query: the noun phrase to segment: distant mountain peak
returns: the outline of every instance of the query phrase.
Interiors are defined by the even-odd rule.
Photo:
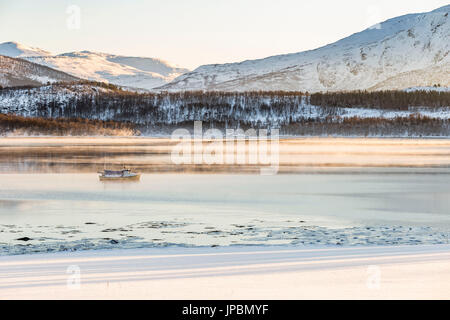
[[[148,90],[168,83],[180,75],[189,71],[188,69],[181,68],[171,65],[162,59],[142,57],[131,57],[87,50],[69,52],[56,55],[44,50],[30,47],[12,41],[0,44],[0,55],[16,58],[20,58],[67,73],[78,78],[111,83],[121,86]]]
[[[96,56],[105,57],[103,56],[107,56],[110,54],[98,52],[86,50],[81,50],[83,51],[75,51],[64,53],[58,55],[56,56],[73,57],[79,57],[83,58]]]
[[[0,44],[0,55],[8,56],[13,58],[20,57],[43,56],[48,56],[53,54],[45,50],[39,48],[31,47],[24,45],[14,41],[5,42]]]
[[[235,63],[204,65],[175,79],[170,83],[157,89],[174,91],[201,90],[239,91],[266,90],[307,91],[311,92],[328,91],[398,89],[420,86],[431,86],[435,84],[450,86],[449,70],[450,66],[450,25],[448,15],[450,4],[430,12],[404,15],[381,22],[376,28],[369,28],[333,43],[317,49],[301,52],[268,57],[263,59],[251,60]]]

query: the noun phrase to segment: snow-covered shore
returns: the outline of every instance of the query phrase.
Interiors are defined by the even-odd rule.
[[[238,246],[253,246],[270,247],[283,245],[301,248],[308,246],[326,246],[330,248],[338,246],[352,247],[371,246],[424,245],[434,245],[449,244],[450,232],[423,226],[364,226],[341,228],[331,228],[309,225],[304,221],[300,222],[270,222],[259,220],[247,225],[235,225],[225,226],[221,229],[217,227],[209,227],[205,230],[203,224],[167,222],[146,222],[114,228],[106,228],[102,225],[98,231],[92,230],[96,223],[88,226],[92,237],[88,238],[84,235],[87,230],[83,226],[75,227],[65,227],[60,225],[55,227],[24,226],[20,227],[20,231],[15,231],[13,227],[6,227],[0,224],[0,256],[9,255],[33,254],[57,252],[72,252],[89,250],[163,248],[196,248]],[[13,239],[19,234],[29,234],[32,238],[25,237],[18,239]],[[66,240],[60,238],[61,229]],[[105,238],[106,234],[114,238]],[[127,235],[122,233],[126,231]]]
[[[76,299],[80,298],[93,299],[315,299],[450,299],[450,245],[426,246],[327,248],[319,247],[301,248],[290,247],[214,248],[174,248],[98,251],[0,257],[0,298],[5,299]]]

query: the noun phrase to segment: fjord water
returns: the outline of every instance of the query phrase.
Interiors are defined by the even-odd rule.
[[[91,241],[124,246],[139,243],[155,245],[203,245],[319,243],[328,244],[345,235],[357,244],[364,229],[374,228],[370,238],[381,241],[399,228],[415,228],[430,227],[444,234],[450,232],[450,140],[300,139],[281,141],[279,175],[258,175],[258,168],[253,165],[228,166],[220,165],[213,166],[203,165],[178,167],[170,162],[171,141],[162,139],[1,139],[0,144],[0,242],[6,247],[31,245],[36,252],[49,243],[63,243]],[[119,167],[123,165],[133,166],[143,173],[140,183],[100,183],[96,172],[104,167]],[[416,234],[409,235],[409,241],[424,241],[431,231],[420,231],[420,237]],[[406,234],[402,231],[398,238],[401,244]],[[25,243],[19,239],[25,237],[32,239]]]

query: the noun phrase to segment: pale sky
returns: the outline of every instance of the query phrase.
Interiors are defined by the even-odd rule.
[[[203,64],[234,62],[313,49],[335,41],[390,18],[409,13],[426,12],[448,4],[448,0],[340,0],[313,0],[309,1],[291,0],[96,0],[0,0],[0,42],[13,41],[59,53],[73,51],[88,50],[135,56],[143,56],[160,58],[176,65],[192,69]],[[78,20],[77,7],[80,11]]]

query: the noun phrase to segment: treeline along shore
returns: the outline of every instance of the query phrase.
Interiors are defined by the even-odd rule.
[[[140,131],[136,129],[134,124],[123,122],[95,120],[76,118],[69,119],[65,118],[58,118],[52,119],[37,117],[25,117],[12,114],[0,114],[0,135],[25,135],[29,136],[38,135],[63,136],[129,136],[140,135]]]
[[[205,127],[228,128],[279,128],[282,134],[302,135],[411,136],[450,136],[449,126],[450,112],[450,92],[433,90],[366,92],[368,91],[318,93],[273,91],[233,92],[134,92],[109,84],[85,81],[68,84],[61,83],[39,87],[30,87],[4,88],[0,90],[0,111],[3,115],[0,129],[2,133],[26,131],[38,133],[40,129],[47,134],[52,134],[52,126],[56,134],[83,134],[83,130],[101,135],[132,134],[169,134],[173,130],[180,127],[192,127],[194,121],[204,121]],[[72,122],[74,129],[64,127],[66,122]],[[17,123],[10,119],[15,116],[19,117]],[[26,130],[28,125],[33,129]]]

